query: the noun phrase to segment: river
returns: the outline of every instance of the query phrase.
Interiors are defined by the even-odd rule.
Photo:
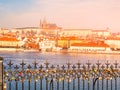
[[[4,58],[4,65],[5,65],[11,60],[13,62],[18,64],[19,63],[23,60],[28,64],[33,63],[34,59],[35,60],[40,64],[46,63],[45,62],[46,60],[52,64],[66,64],[66,62],[69,62],[73,64],[77,63],[78,61],[82,63],[83,64],[89,61],[90,62],[94,64],[95,63],[99,60],[101,64],[102,62],[103,64],[108,61],[110,63],[114,63],[116,60],[119,64],[120,62],[120,55],[118,54],[89,54],[73,53],[62,53],[56,52],[58,53],[52,52],[0,52],[0,56]]]

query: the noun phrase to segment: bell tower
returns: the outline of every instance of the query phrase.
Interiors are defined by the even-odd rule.
[[[42,22],[41,18],[40,21],[40,29],[46,29],[47,27],[47,22],[45,16]]]
[[[45,17],[44,16],[43,24],[43,28],[46,29],[47,27],[47,22]]]
[[[43,24],[40,18],[40,28],[41,30],[43,28]]]

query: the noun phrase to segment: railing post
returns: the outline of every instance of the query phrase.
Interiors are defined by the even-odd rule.
[[[64,80],[63,78],[62,85],[62,90],[64,90]]]
[[[117,90],[117,78],[115,76],[115,90]]]
[[[104,90],[104,79],[102,77],[102,90]]]
[[[0,73],[1,71],[0,76],[0,90],[3,90],[3,59],[4,58],[0,57]],[[5,90],[6,90],[6,89],[5,88]]]
[[[99,59],[97,63],[96,63],[98,71],[99,76],[100,74],[100,68],[101,62],[100,64]],[[99,78],[97,81],[97,90],[99,90]]]
[[[102,90],[104,90],[104,78],[102,77]],[[102,72],[103,72],[105,67],[104,66],[103,64],[101,67]],[[102,75],[103,77],[104,73],[102,73]]]
[[[22,60],[22,63],[19,64],[22,66],[22,75],[23,73],[22,80],[22,90],[24,90],[24,82],[25,78],[24,75],[25,77],[24,72],[24,66],[27,64],[23,62],[25,61]]]
[[[50,90],[53,90],[53,78],[51,76],[50,86]]]
[[[80,90],[80,77],[78,75],[78,90]]]
[[[83,90],[86,90],[84,89],[85,87],[85,82],[83,77]]]
[[[42,78],[40,78],[40,90],[42,90]]]
[[[100,78],[93,78],[93,90],[95,90],[95,85],[96,81]]]
[[[19,68],[17,64],[14,68],[15,70],[15,75],[18,74],[19,71],[18,70]],[[18,90],[18,76],[15,77],[16,86],[16,90]]]
[[[48,90],[48,78],[46,76],[46,90]]]
[[[113,82],[111,78],[111,90],[112,90],[112,86],[113,88],[112,83]]]
[[[73,90],[75,90],[75,78],[73,78]]]

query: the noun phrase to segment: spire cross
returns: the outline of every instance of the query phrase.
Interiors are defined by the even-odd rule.
[[[72,66],[73,70],[77,67],[75,65]]]
[[[68,67],[69,70],[71,64],[68,60],[68,63],[66,63]]]
[[[31,67],[30,63],[27,68],[30,69]]]
[[[54,69],[55,68],[53,64],[52,64],[51,68]]]
[[[38,68],[37,67],[37,63],[38,64],[36,61],[36,59],[33,64],[34,65],[34,69]]]
[[[99,70],[99,67],[101,64],[98,59],[98,62],[96,64]]]
[[[21,68],[24,69],[24,65],[26,65],[26,62],[25,64],[23,59],[22,61],[23,62],[19,64],[23,67]]]
[[[18,65],[17,65],[14,67],[17,71],[19,69]]]
[[[77,64],[78,66],[79,69],[81,64],[79,60]]]
[[[46,66],[47,69],[49,64],[48,62],[47,59],[45,63],[44,63]]]
[[[44,68],[43,65],[40,65],[39,69],[40,68],[42,70]]]
[[[91,64],[88,59],[88,62],[86,64],[88,65],[88,69],[89,69]]]
[[[110,64],[108,61],[108,59],[106,63],[105,63],[107,67],[108,68]]]
[[[14,64],[11,62],[11,59],[8,64],[10,69],[12,68],[10,67]]]
[[[116,69],[118,65],[117,59],[114,64],[115,66]]]
[[[65,68],[64,64],[61,68],[64,70]]]
[[[105,68],[103,64],[101,67],[103,71],[104,67]]]

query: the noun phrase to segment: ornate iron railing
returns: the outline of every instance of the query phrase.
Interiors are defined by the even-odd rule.
[[[47,60],[44,64],[45,65],[38,65],[37,61],[35,60],[31,65],[26,64],[23,60],[22,63],[16,65],[14,64],[10,61],[7,65],[3,67],[8,69],[4,69],[4,81],[7,85],[7,90],[116,90],[120,89],[120,86],[118,85],[120,82],[119,76],[120,78],[120,72],[119,65],[116,60],[115,64],[114,62],[113,64],[108,62],[108,60],[105,64],[101,64],[98,60],[96,64],[92,64],[88,61],[86,64],[82,64],[79,62],[75,64],[67,63],[64,65],[54,65],[50,64]]]

